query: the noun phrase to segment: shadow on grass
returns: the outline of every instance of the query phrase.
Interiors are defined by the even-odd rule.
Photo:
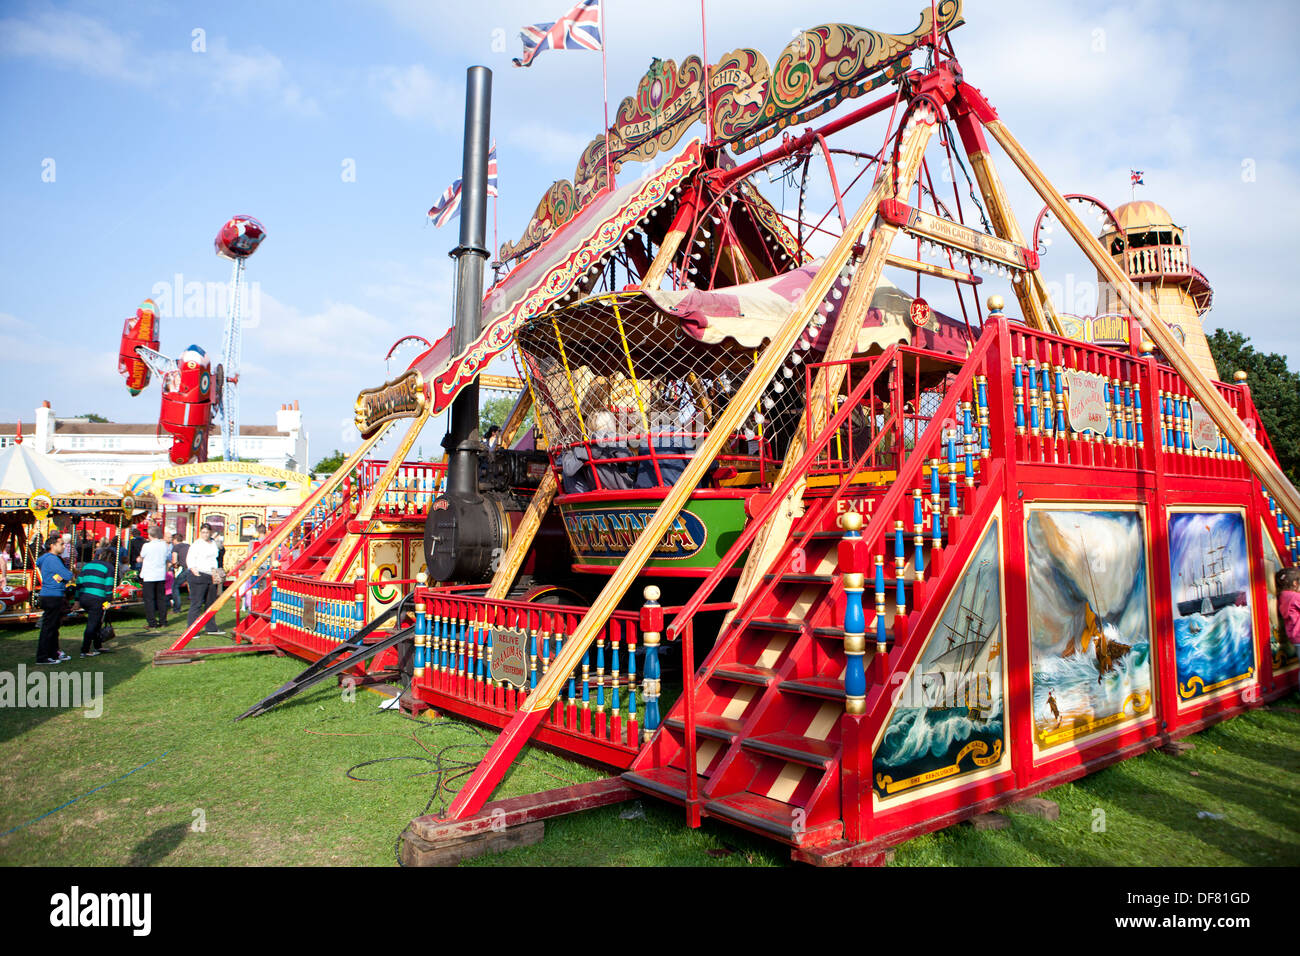
[[[103,694],[107,698],[111,689],[150,664],[150,658],[131,648],[146,638],[135,636],[145,626],[144,617],[139,616],[116,617],[114,625],[119,637],[105,645],[112,653],[82,660],[78,656],[84,627],[68,623],[60,629],[60,647],[73,658],[61,665],[45,666],[34,663],[40,626],[0,632],[0,672],[10,674],[17,685],[20,663],[27,683],[33,674],[74,675],[103,673]],[[48,706],[0,706],[0,742],[9,741],[69,709],[86,709],[84,703],[73,708]],[[28,686],[15,686],[16,693],[23,699],[27,699]],[[48,698],[55,686],[48,675],[44,680]]]
[[[182,821],[157,829],[139,841],[133,849],[127,865],[133,867],[158,865],[177,849],[189,831],[190,823]]]

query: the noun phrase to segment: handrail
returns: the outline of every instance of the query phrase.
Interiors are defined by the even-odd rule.
[[[754,518],[748,522],[741,534],[697,589],[690,599],[666,630],[667,640],[675,640],[735,562],[760,532],[769,519],[781,506],[781,502],[799,480],[806,469],[847,419],[855,406],[879,377],[881,371],[892,363],[899,347],[892,343],[874,362],[871,370],[842,402],[841,407],[783,481],[770,494],[768,501]],[[866,454],[874,450],[874,442]]]

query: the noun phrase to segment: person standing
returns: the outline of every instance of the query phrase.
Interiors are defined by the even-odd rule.
[[[169,546],[163,539],[163,532],[161,526],[152,526],[150,530],[150,539],[147,544],[143,545],[140,552],[141,570],[141,579],[143,583],[145,611],[149,630],[158,630],[166,625],[167,602],[166,587],[167,561]]]
[[[66,605],[66,587],[73,582],[73,574],[61,558],[64,547],[62,536],[50,534],[46,542],[46,551],[36,562],[42,581],[38,599],[42,614],[37,650],[37,664],[57,664],[71,659],[69,655],[63,653],[58,646],[58,636]]]
[[[133,530],[128,550],[128,564],[129,568],[139,571],[141,567],[140,558],[140,554],[145,542],[140,528],[136,526]]]
[[[212,527],[206,523],[200,527],[200,538],[189,546],[186,562],[189,582],[190,600],[188,622],[191,627],[215,599],[222,573],[217,563],[217,548],[212,539]],[[216,628],[214,620],[209,620],[205,629],[208,634],[223,634]]]
[[[217,550],[217,564],[218,568],[224,569],[224,555],[225,551],[224,538],[224,532],[218,531],[213,539]]]
[[[172,599],[172,610],[178,614],[182,609],[181,586],[185,584],[188,573],[186,565],[186,560],[190,545],[185,542],[181,534],[176,533],[172,535],[172,553],[171,562],[173,570]]]
[[[92,560],[84,565],[79,578],[78,601],[87,612],[87,618],[80,655],[83,659],[113,650],[103,647],[104,606],[111,596],[113,584],[113,548],[102,545],[92,554]]]

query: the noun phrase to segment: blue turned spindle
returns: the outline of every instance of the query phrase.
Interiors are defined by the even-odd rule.
[[[895,521],[894,551],[895,555],[894,560],[896,579],[896,597],[897,613],[901,615],[906,613],[905,574],[905,566],[906,560],[904,522],[900,519]]]
[[[1040,423],[1039,419],[1040,407],[1038,393],[1038,386],[1039,380],[1036,361],[1030,358],[1027,363],[1026,375],[1027,381],[1027,393],[1026,402],[1028,406],[1030,433],[1033,437],[1039,435]]]
[[[1054,425],[1052,394],[1052,382],[1050,364],[1045,359],[1041,369],[1041,382],[1040,395],[1042,403],[1042,421],[1044,433],[1049,437],[1053,437]]]
[[[424,673],[426,665],[426,636],[428,632],[428,620],[425,603],[418,601],[416,605],[416,625],[413,668],[415,678],[420,678]]]
[[[1056,415],[1057,419],[1057,431],[1059,436],[1067,436],[1067,423],[1064,398],[1064,375],[1061,367],[1057,366],[1055,370],[1055,381],[1054,386]]]
[[[921,583],[924,579],[924,529],[923,500],[921,489],[917,488],[913,490],[913,535],[915,580]]]
[[[847,714],[857,716],[865,713],[866,682],[865,667],[865,615],[863,605],[864,578],[862,564],[863,551],[861,534],[862,516],[855,512],[848,512],[841,516],[839,523],[845,534],[838,550],[842,584],[845,592],[844,647],[846,658],[845,683],[845,709]],[[881,600],[877,598],[878,620],[882,625]],[[878,582],[883,584],[883,569],[878,574]],[[884,640],[879,642],[882,649]]]
[[[964,475],[966,487],[973,487],[974,481],[973,455],[974,451],[974,433],[972,423],[972,411],[970,401],[962,402],[963,422]]]
[[[958,514],[956,434],[956,427],[947,430],[947,447],[949,494],[949,513],[954,516]]]
[[[1143,413],[1140,388],[1135,387],[1133,392],[1134,408],[1135,438],[1138,449],[1144,448]]]
[[[932,547],[938,550],[942,545],[942,536],[941,517],[942,513],[939,471],[939,458],[930,458],[930,488],[932,531]]]
[[[1014,386],[1016,429],[1018,436],[1026,433],[1026,420],[1024,406],[1024,385],[1021,359],[1017,356],[1014,360]]]
[[[977,380],[978,417],[980,432],[980,458],[985,459],[990,457],[991,452],[989,428],[989,411],[987,395],[987,376],[980,375]]]
[[[645,648],[645,658],[642,691],[645,719],[643,738],[648,741],[660,723],[659,705],[661,672],[659,657],[659,648],[663,626],[663,611],[658,602],[661,593],[659,587],[651,585],[644,588],[643,595],[645,602],[640,613],[641,638]]]
[[[885,589],[884,558],[883,554],[876,554],[875,559],[875,593],[876,629],[877,651],[883,653],[886,649],[888,637],[885,622]]]

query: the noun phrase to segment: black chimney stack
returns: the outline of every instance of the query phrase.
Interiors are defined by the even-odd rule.
[[[484,266],[490,255],[486,245],[487,173],[490,142],[491,71],[482,65],[468,68],[465,120],[459,245],[449,254],[457,260],[455,290],[453,352],[460,355],[479,335],[483,292]],[[479,386],[477,380],[462,389],[452,405],[449,431],[442,444],[450,456],[447,480],[447,496],[476,496],[478,491],[478,453],[483,444],[479,432]]]

